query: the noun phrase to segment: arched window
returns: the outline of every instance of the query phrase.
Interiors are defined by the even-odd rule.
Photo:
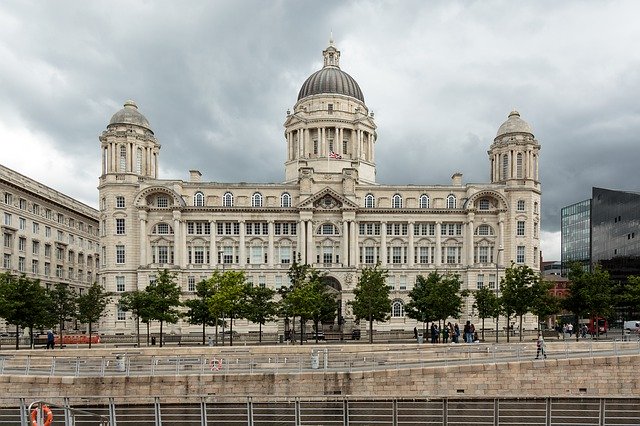
[[[126,172],[126,147],[123,145],[121,145],[120,148],[119,168],[120,173],[121,172]]]
[[[317,234],[320,235],[338,235],[338,231],[334,224],[326,223],[319,226]]]
[[[400,194],[395,194],[392,198],[392,208],[402,208],[402,198]]]
[[[262,195],[259,193],[257,192],[253,194],[252,199],[252,207],[262,207]]]
[[[152,231],[153,234],[168,235],[173,234],[173,230],[172,228],[169,224],[165,223],[159,223],[154,226],[154,227]]]
[[[447,208],[453,209],[456,208],[456,197],[452,194],[450,194],[447,198]]]
[[[490,203],[489,199],[485,198],[481,199],[480,199],[478,203],[478,209],[481,210],[489,210],[490,208]]]
[[[430,200],[428,195],[424,194],[420,196],[420,202],[419,200],[420,208],[429,208],[430,206]]]
[[[516,159],[516,175],[518,179],[522,179],[523,177],[523,157],[522,153],[518,153]]]
[[[281,196],[281,207],[283,207],[287,208],[291,207],[291,197],[289,193],[283,193]]]
[[[393,301],[392,310],[392,316],[397,318],[398,317],[404,317],[404,305],[402,301],[400,300],[395,300]]]
[[[507,154],[503,154],[502,159],[502,167],[501,180],[506,180],[508,177],[509,160]]]
[[[493,231],[492,227],[486,224],[481,224],[483,225],[478,226],[476,230],[476,235],[482,236],[486,236],[493,235]]]
[[[365,197],[365,208],[374,208],[375,206],[375,199],[373,195],[371,194],[367,194]]]
[[[517,211],[525,211],[525,201],[523,200],[518,200],[517,203]]]
[[[226,192],[223,197],[223,206],[226,207],[232,207],[233,205],[233,194],[230,192]]]
[[[168,207],[169,205],[169,200],[167,196],[163,195],[158,195],[157,198],[157,207],[164,208]]]
[[[142,172],[142,149],[140,148],[137,149],[136,158],[136,172],[137,174],[141,174]]]
[[[538,202],[534,202],[534,213],[538,213]]]
[[[204,206],[204,194],[201,192],[197,192],[194,196],[194,206]]]

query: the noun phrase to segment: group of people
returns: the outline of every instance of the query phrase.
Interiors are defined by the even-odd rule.
[[[430,333],[430,343],[448,343],[450,339],[452,343],[459,343],[460,341],[461,331],[458,323],[453,324],[449,321],[445,326],[441,327],[435,322],[431,324],[429,329]],[[462,337],[463,337],[465,343],[470,343],[479,342],[478,334],[475,330],[475,326],[469,321],[467,321],[463,329]],[[417,327],[414,327],[414,338],[418,341],[418,332]]]

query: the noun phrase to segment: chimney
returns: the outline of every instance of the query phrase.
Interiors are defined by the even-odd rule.
[[[189,181],[192,182],[199,182],[201,181],[201,177],[202,175],[200,171],[196,170],[190,170],[189,173],[190,173],[190,177]]]
[[[462,178],[463,174],[458,172],[457,172],[453,174],[452,179],[452,185],[455,186],[462,186]]]

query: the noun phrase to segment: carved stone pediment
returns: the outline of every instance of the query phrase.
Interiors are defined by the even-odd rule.
[[[352,210],[357,208],[356,204],[352,202],[332,189],[327,187],[306,199],[300,203],[300,209],[309,209],[311,208],[319,210],[341,210],[345,209]]]

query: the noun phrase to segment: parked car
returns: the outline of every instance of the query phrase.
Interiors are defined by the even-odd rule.
[[[640,332],[640,322],[639,320],[636,320],[632,321],[625,321],[624,324],[623,328],[624,330],[628,330],[632,332]]]

